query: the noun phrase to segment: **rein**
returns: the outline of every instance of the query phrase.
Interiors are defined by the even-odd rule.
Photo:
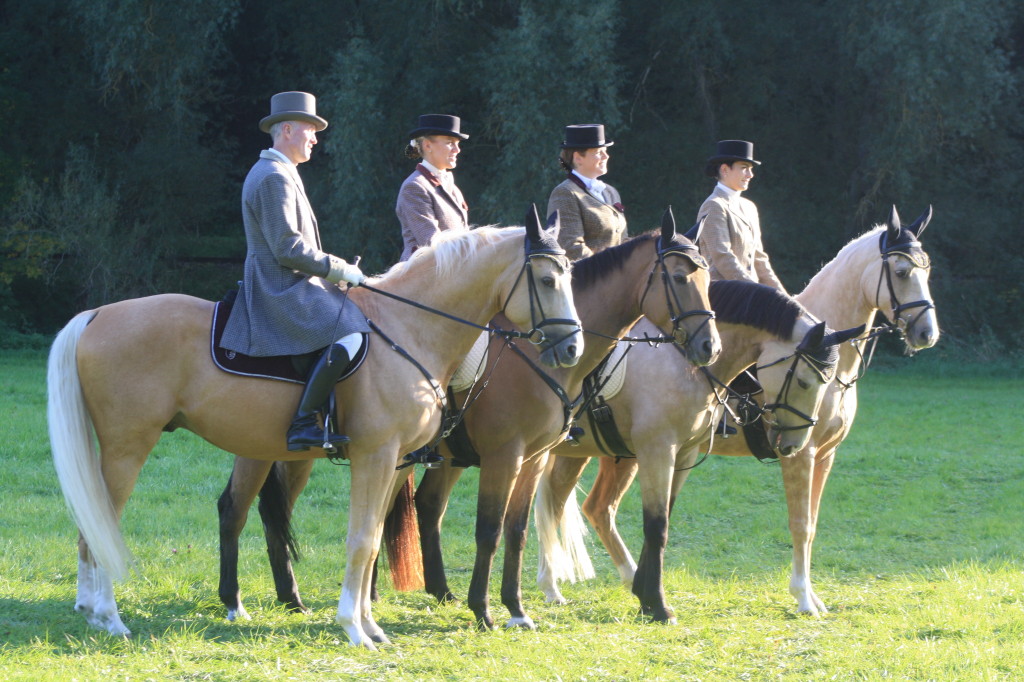
[[[546,336],[541,328],[546,325],[557,324],[574,324],[576,320],[556,318],[542,318],[540,322],[535,322],[537,308],[543,313],[530,265],[530,258],[546,256],[530,256],[524,264],[509,295],[501,309],[504,310],[523,276],[528,271],[530,275],[527,279],[530,292],[531,318],[532,330],[524,332],[486,325],[481,325],[449,313],[364,283],[359,287],[422,310],[477,329],[481,331],[500,336],[507,339],[521,338],[526,339],[532,344],[539,345],[546,340]]]
[[[520,270],[502,307],[503,312],[525,274],[529,292],[531,323],[532,328],[528,333],[485,325],[480,325],[465,319],[364,283],[360,287],[425,311],[503,338],[508,346],[521,353],[511,340],[523,337],[535,346],[545,342],[547,338],[542,328],[547,325],[558,324],[576,325],[576,330],[580,329],[577,319],[546,318],[532,271],[532,258],[543,257],[558,260],[553,254],[542,253],[528,253]],[[461,421],[470,403],[469,398],[462,408],[454,411],[450,409],[446,392],[440,384],[414,356],[387,336],[380,327],[368,319],[371,330],[377,334],[396,352],[418,369],[430,385],[441,413],[441,418],[438,433],[428,444],[418,449],[417,452],[434,449]],[[409,459],[406,463],[399,465],[395,469],[400,470],[415,463],[417,459]],[[538,310],[541,316],[540,322],[536,322]]]

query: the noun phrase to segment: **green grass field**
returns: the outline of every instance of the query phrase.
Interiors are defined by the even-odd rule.
[[[73,610],[76,580],[75,528],[65,509],[50,459],[45,419],[45,357],[39,352],[5,351],[0,363],[0,678],[7,680],[347,680],[351,679],[508,680],[1012,680],[1024,678],[1024,428],[1020,365],[972,366],[943,356],[939,348],[914,358],[879,361],[860,385],[860,412],[852,434],[841,449],[827,489],[815,549],[813,578],[832,613],[820,619],[797,615],[787,590],[791,545],[779,472],[752,459],[711,458],[691,475],[675,508],[666,560],[666,592],[679,617],[676,627],[646,623],[595,539],[590,537],[598,580],[563,587],[568,606],[547,606],[534,586],[535,546],[528,546],[523,596],[538,630],[478,632],[465,605],[439,605],[424,593],[394,593],[384,580],[375,615],[394,643],[375,653],[350,647],[334,620],[344,563],[348,470],[320,461],[294,519],[305,556],[296,569],[311,616],[287,614],[276,604],[258,521],[252,519],[242,539],[241,581],[252,621],[228,624],[217,596],[216,502],[230,470],[231,458],[188,433],[167,434],[150,457],[123,520],[126,539],[140,561],[141,572],[117,590],[122,617],[136,635],[125,641],[91,629]],[[465,596],[472,566],[476,471],[470,469],[458,486],[446,520],[445,549],[452,589]],[[641,545],[638,490],[632,489],[621,511],[618,524],[636,556]],[[495,619],[504,620],[495,572],[491,592]]]

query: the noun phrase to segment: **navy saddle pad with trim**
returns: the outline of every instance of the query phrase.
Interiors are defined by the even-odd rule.
[[[215,306],[211,328],[211,354],[214,364],[223,371],[238,375],[279,380],[304,384],[306,379],[306,370],[298,368],[291,355],[256,357],[221,348],[220,343],[231,309],[231,304],[221,301]],[[364,341],[356,355],[349,364],[339,381],[353,374],[365,359],[368,349],[368,335],[364,335]],[[307,359],[302,365],[311,366],[321,351],[317,351],[306,356],[297,356],[297,359]]]

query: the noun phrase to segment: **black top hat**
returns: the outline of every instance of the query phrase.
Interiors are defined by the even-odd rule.
[[[587,149],[612,146],[615,142],[605,140],[604,126],[599,124],[566,125],[564,132],[564,140],[560,148],[567,149]]]
[[[274,124],[283,121],[301,121],[313,124],[317,132],[324,130],[329,124],[326,120],[316,115],[316,104],[314,95],[304,92],[291,91],[275,94],[271,99],[271,114],[260,121],[259,129],[264,132],[269,132],[270,127]]]
[[[758,165],[762,163],[753,158],[753,143],[740,140],[722,140],[717,143],[716,155],[709,158],[706,163],[705,172],[709,177],[716,177],[720,164],[738,161],[746,161]]]
[[[413,139],[425,135],[435,134],[451,136],[466,140],[469,136],[460,132],[460,118],[456,116],[432,114],[418,116],[418,127],[408,133],[408,138]]]

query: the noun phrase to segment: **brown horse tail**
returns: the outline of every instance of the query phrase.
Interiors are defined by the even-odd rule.
[[[267,538],[272,536],[277,538],[293,561],[298,562],[300,558],[299,550],[290,523],[292,510],[289,504],[289,494],[284,466],[281,462],[275,462],[260,491],[258,508]]]
[[[414,492],[413,473],[410,472],[385,520],[383,534],[393,586],[397,591],[411,591],[423,589],[425,585],[418,524],[414,502]]]

